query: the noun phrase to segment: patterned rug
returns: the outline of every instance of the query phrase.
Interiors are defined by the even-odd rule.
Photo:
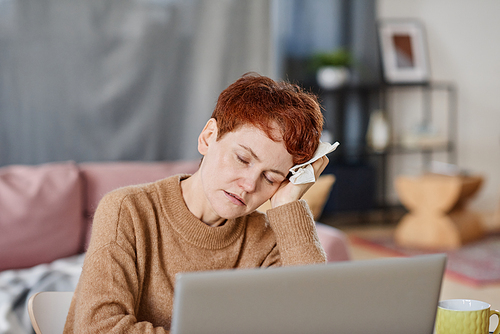
[[[476,286],[482,286],[492,284],[500,284],[500,233],[496,233],[487,236],[478,241],[467,244],[459,249],[451,251],[444,251],[448,257],[446,270],[446,274],[451,277],[464,283]],[[390,237],[369,240],[356,237],[351,237],[351,243],[361,246],[365,246],[377,251],[385,252],[389,255],[402,256],[413,256],[434,253],[432,252],[413,249],[403,248],[395,244],[394,240]]]

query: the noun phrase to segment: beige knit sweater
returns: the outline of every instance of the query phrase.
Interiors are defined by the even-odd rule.
[[[72,301],[64,333],[168,333],[170,327],[176,274],[181,272],[237,268],[247,268],[320,263],[326,262],[325,254],[318,240],[312,216],[304,200],[300,200],[268,211],[266,215],[256,212],[244,217],[228,221],[221,227],[210,227],[199,220],[187,209],[181,193],[180,181],[184,176],[177,175],[151,184],[123,188],[106,195],[100,203],[95,215],[91,241],[85,260],[82,273]]]

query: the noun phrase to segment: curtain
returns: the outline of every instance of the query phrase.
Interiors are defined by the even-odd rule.
[[[210,116],[220,91],[244,73],[250,71],[272,76],[274,72],[270,17],[270,0],[55,0],[0,0],[0,165],[15,164],[35,164],[53,161],[173,160],[197,158],[197,136]]]

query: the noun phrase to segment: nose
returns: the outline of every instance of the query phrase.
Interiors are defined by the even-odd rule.
[[[260,174],[250,170],[248,170],[240,179],[240,181],[239,186],[247,193],[251,193],[255,191],[257,187],[257,184]]]

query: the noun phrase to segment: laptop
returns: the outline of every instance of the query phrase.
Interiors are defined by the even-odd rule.
[[[204,334],[287,333],[339,333],[432,334],[446,261],[445,253],[404,258],[388,258],[262,269],[244,269],[182,273],[177,276],[174,297],[174,305],[171,334]]]

